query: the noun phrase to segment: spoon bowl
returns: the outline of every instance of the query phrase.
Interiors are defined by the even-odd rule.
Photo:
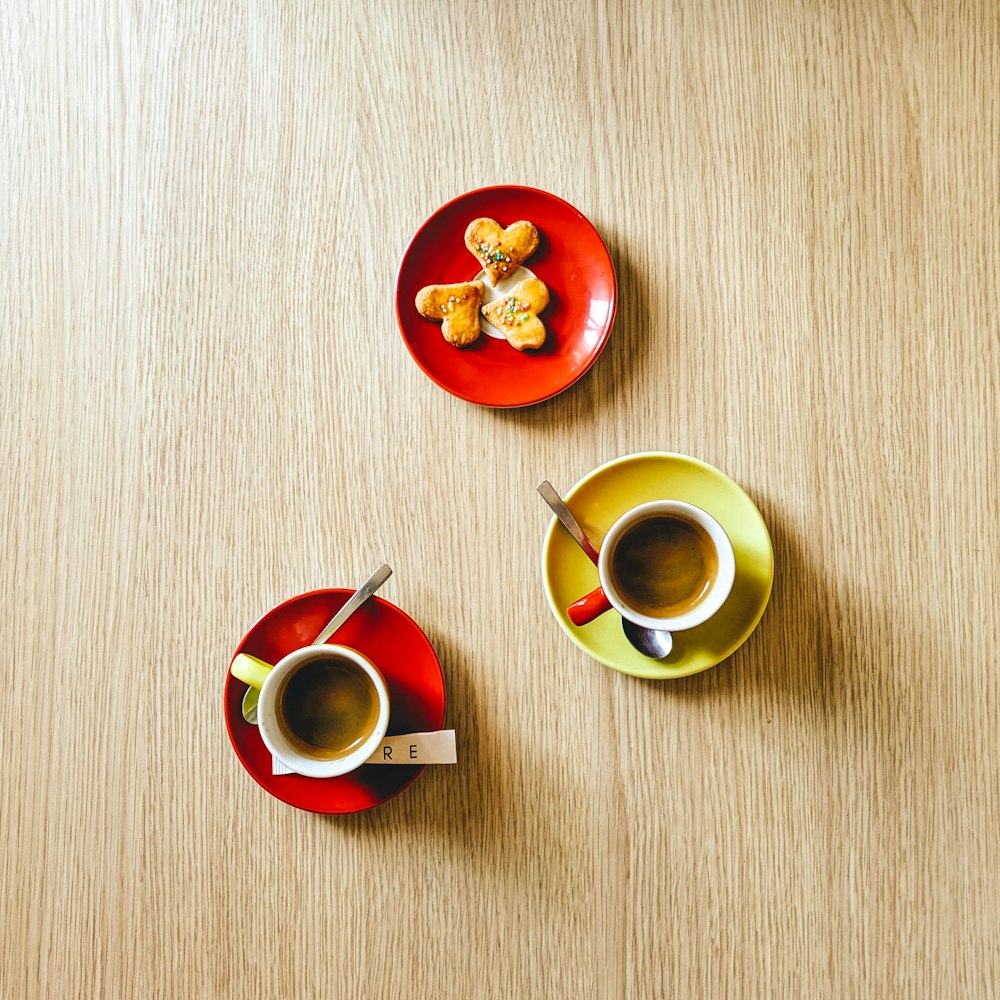
[[[637,624],[622,616],[622,627],[625,635],[636,650],[648,657],[655,659],[663,659],[671,653],[673,643],[672,633],[666,630],[655,630]]]

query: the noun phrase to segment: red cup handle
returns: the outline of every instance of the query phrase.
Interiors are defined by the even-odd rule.
[[[586,625],[612,608],[602,588],[598,588],[578,600],[568,607],[567,612],[570,619],[575,625],[580,626]]]

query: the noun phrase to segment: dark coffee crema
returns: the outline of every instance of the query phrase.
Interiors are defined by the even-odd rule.
[[[691,612],[702,602],[710,591],[718,571],[718,556],[711,538],[702,526],[680,515],[653,515],[638,522],[625,531],[617,543],[610,562],[612,581],[625,603],[636,612],[652,618],[676,618]]]
[[[375,730],[380,710],[378,693],[370,676],[359,666],[349,659],[333,656],[313,659],[303,663],[285,679],[276,699],[278,725],[285,738],[294,750],[304,756],[320,760],[333,760],[345,757],[358,749]]]

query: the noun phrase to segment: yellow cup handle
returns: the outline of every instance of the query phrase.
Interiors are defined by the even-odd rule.
[[[259,690],[262,686],[273,666],[253,656],[241,653],[234,658],[230,669],[233,676],[247,684],[251,687]]]

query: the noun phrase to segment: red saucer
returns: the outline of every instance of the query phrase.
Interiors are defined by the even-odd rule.
[[[428,639],[416,623],[400,609],[376,596],[369,599],[333,637],[336,642],[359,650],[376,664],[386,680],[390,697],[389,735],[438,730],[444,726],[445,690],[441,665]],[[277,798],[300,809],[327,814],[354,813],[376,806],[399,794],[421,774],[423,766],[391,765],[365,765],[344,776],[320,779],[294,775],[273,775],[271,755],[264,745],[257,727],[243,720],[241,706],[247,686],[230,675],[227,668],[224,698],[226,722],[231,742],[243,766],[262,787]],[[294,649],[310,644],[351,595],[352,589],[337,588],[313,591],[293,598],[270,610],[250,629],[232,655],[247,652],[273,665]]]
[[[609,252],[593,225],[575,208],[554,195],[530,187],[500,186],[471,191],[443,205],[419,228],[403,254],[396,282],[396,316],[406,346],[422,371],[445,390],[469,402],[495,407],[515,407],[540,402],[568,388],[592,366],[606,344],[616,312],[617,283]],[[522,218],[532,222],[540,229],[540,248],[523,264],[550,288],[550,305],[540,314],[548,332],[546,343],[539,351],[518,352],[505,342],[483,335],[470,347],[458,349],[443,341],[440,324],[422,318],[413,306],[417,292],[426,284],[468,282],[482,269],[463,243],[467,223],[478,217],[492,217],[505,227]]]

